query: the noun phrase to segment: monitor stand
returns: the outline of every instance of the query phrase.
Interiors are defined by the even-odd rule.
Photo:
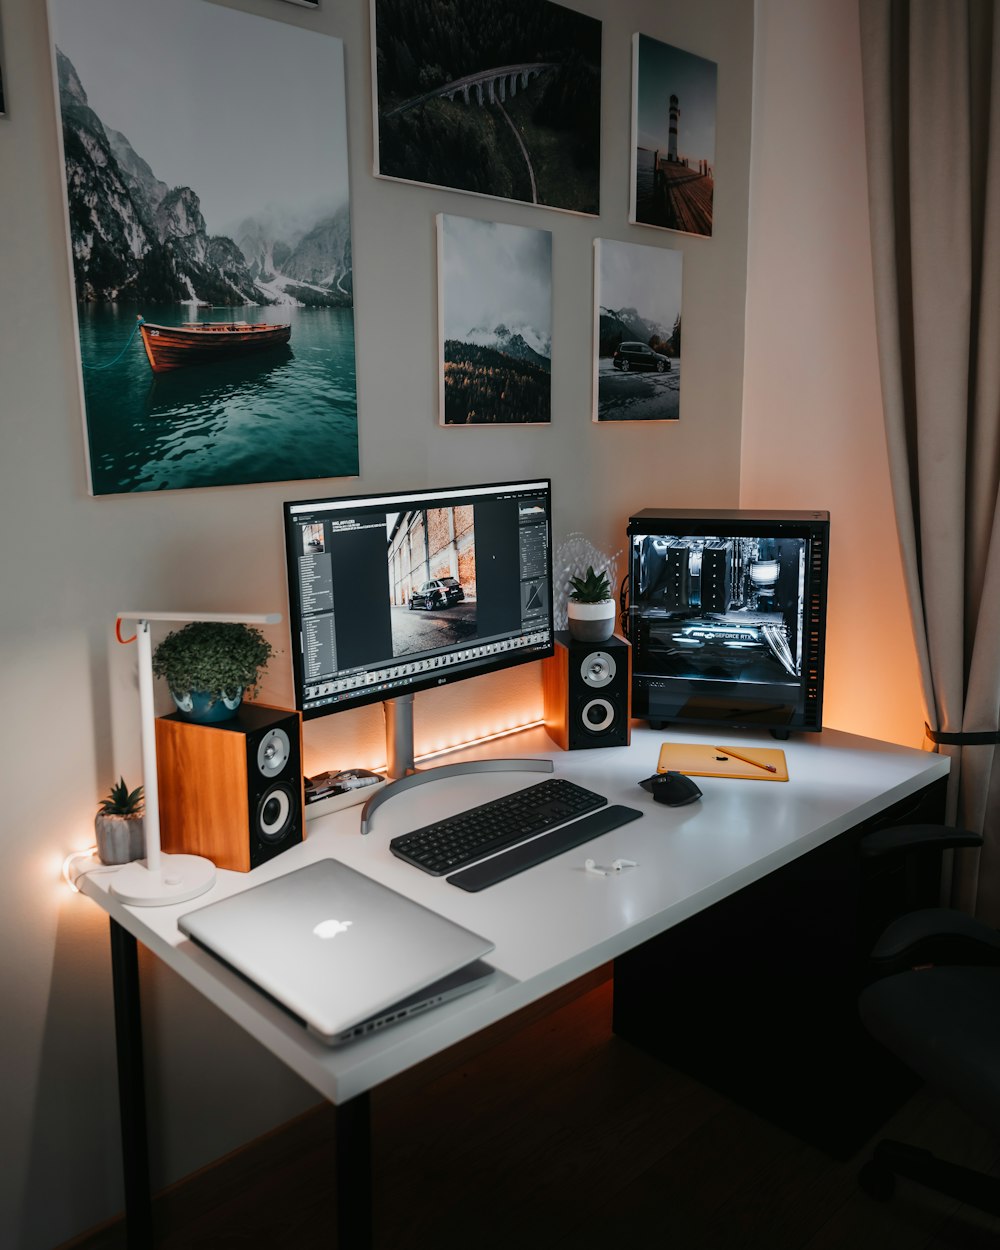
[[[361,813],[361,834],[368,834],[372,815],[383,802],[415,786],[452,776],[480,772],[515,771],[553,772],[553,762],[548,759],[495,759],[455,762],[421,770],[416,769],[414,761],[413,711],[414,695],[410,693],[383,701],[385,720],[389,784],[367,799]]]

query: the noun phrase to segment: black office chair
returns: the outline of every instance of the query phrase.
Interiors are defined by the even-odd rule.
[[[863,1023],[870,1033],[914,1072],[1000,1136],[1000,933],[960,911],[944,908],[925,908],[900,916],[887,927],[873,947],[870,966],[871,981],[860,994],[859,1009]],[[883,1201],[891,1196],[897,1176],[913,1180],[992,1214],[1000,1214],[1000,1180],[938,1158],[928,1151],[887,1139],[877,1142],[871,1160],[862,1167],[858,1181],[868,1194]],[[982,845],[980,835],[943,826],[913,826],[879,831],[861,853],[872,858],[912,854],[915,850]]]

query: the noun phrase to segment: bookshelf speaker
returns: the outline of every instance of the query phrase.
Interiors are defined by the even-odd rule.
[[[555,654],[543,662],[543,693],[546,731],[556,744],[566,750],[628,745],[630,737],[631,649],[628,642],[616,636],[601,642],[582,642],[571,638],[568,633],[561,632],[556,635]]]
[[[303,840],[304,800],[301,754],[301,714],[254,703],[242,703],[232,719],[206,726],[183,720],[175,713],[155,722],[162,850],[169,853],[201,854],[222,868],[246,872]]]

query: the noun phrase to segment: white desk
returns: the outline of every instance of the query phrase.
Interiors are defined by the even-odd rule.
[[[141,1098],[141,1051],[138,1036],[122,1041],[129,994],[137,992],[132,938],[141,942],[336,1106],[362,1108],[361,1138],[367,1133],[367,1094],[373,1087],[730,896],[947,775],[947,758],[830,731],[785,741],[790,782],[699,779],[704,798],[694,805],[672,809],[656,803],[637,783],[654,771],[663,739],[715,743],[712,733],[634,729],[631,747],[558,752],[540,729],[481,750],[481,755],[551,756],[558,773],[644,812],[644,817],[478,894],[469,894],[395,859],[387,845],[396,834],[542,779],[528,772],[471,774],[408,790],[376,810],[368,836],[359,836],[360,806],[310,821],[306,840],[250,874],[221,871],[211,892],[190,904],[142,909],[125,906],[109,893],[105,874],[82,879],[80,888],[111,916],[119,1023],[123,1094]],[[340,1049],[328,1049],[261,995],[179,933],[176,920],[182,913],[323,857],[334,857],[494,941],[495,982],[477,992]],[[587,856],[606,866],[620,856],[639,865],[603,878],[584,871]],[[765,736],[721,730],[722,742],[777,745]],[[129,1227],[146,1217],[134,1216],[142,1176],[126,1183]],[[351,1245],[365,1242],[365,1216],[351,1215]],[[136,1132],[145,1133],[144,1114],[137,1125],[122,1124],[134,1156]],[[366,1199],[365,1178],[353,1174],[353,1188]]]

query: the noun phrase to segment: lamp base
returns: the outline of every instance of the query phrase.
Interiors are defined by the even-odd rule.
[[[110,891],[124,903],[133,906],[162,906],[188,901],[208,891],[214,884],[216,877],[215,865],[204,857],[186,854],[167,855],[163,854],[159,873],[150,871],[144,861],[134,861],[121,867],[114,875],[109,885]]]

